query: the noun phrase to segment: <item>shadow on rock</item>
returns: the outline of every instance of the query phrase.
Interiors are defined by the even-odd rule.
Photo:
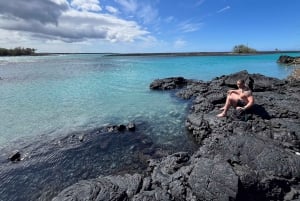
[[[266,120],[270,120],[271,118],[271,116],[270,115],[262,105],[254,104],[249,112],[250,113],[260,117],[261,119]]]

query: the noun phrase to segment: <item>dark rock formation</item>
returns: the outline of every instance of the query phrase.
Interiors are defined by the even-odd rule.
[[[173,78],[167,78],[163,80],[155,80],[152,84],[151,82],[150,88],[154,90],[157,89],[167,90],[171,89],[180,88],[186,85],[187,84],[186,80],[182,77],[177,77]]]
[[[70,200],[131,200],[138,201],[142,200],[146,201],[177,200],[230,200],[235,198],[238,193],[238,177],[234,172],[229,163],[223,162],[218,159],[201,158],[191,159],[187,153],[181,152],[172,155],[158,161],[150,160],[149,165],[148,176],[142,176],[139,174],[120,176],[114,176],[102,177],[92,180],[82,181],[64,190],[53,200],[57,201]]]
[[[122,125],[124,124],[116,125],[111,125],[106,127],[106,131],[109,132],[114,132],[118,131],[123,132],[127,130],[128,131],[135,131],[135,124],[131,122],[129,123],[127,124],[129,125]]]
[[[282,55],[282,57],[281,55],[277,61],[278,63],[289,64],[300,64],[300,57],[295,57],[284,55]]]
[[[13,162],[20,161],[21,159],[21,153],[17,150],[13,151],[12,153],[8,158],[9,160]]]
[[[278,143],[263,137],[259,137],[248,133],[243,133],[239,134],[233,135],[227,137],[217,138],[213,138],[214,140],[203,145],[195,156],[205,157],[213,159],[217,158],[222,161],[227,161],[231,166],[234,173],[239,179],[239,185],[237,200],[284,200],[292,193],[294,198],[298,198],[298,193],[300,193],[299,185],[300,167],[300,157],[296,155],[292,150],[288,150]]]
[[[186,126],[200,146],[198,151],[191,155],[184,152],[177,153],[158,160],[149,160],[148,171],[138,174],[119,176],[104,176],[92,180],[82,181],[69,187],[60,193],[54,200],[149,200],[235,200],[251,201],[268,200],[299,200],[300,196],[300,122],[299,118],[300,112],[300,83],[287,80],[281,80],[243,71],[232,75],[219,77],[209,82],[186,80],[179,79],[182,84],[176,84],[178,78],[170,78],[158,80],[151,84],[151,89],[166,89],[183,88],[176,93],[179,97],[192,100],[191,108],[186,120]],[[227,90],[234,87],[238,78],[242,78],[252,85],[256,104],[249,110],[241,114],[237,113],[232,107],[226,118],[217,118],[216,114],[220,113],[219,108],[224,104]]]
[[[142,178],[139,174],[129,175],[128,174],[123,176],[108,176],[89,180],[85,180],[81,181],[74,185],[70,187],[65,189],[60,195],[53,199],[53,201],[72,200],[127,200],[129,196],[131,198],[137,193],[138,193],[142,186]],[[72,195],[72,198],[68,196],[65,195]]]
[[[136,125],[135,124],[131,122],[131,124],[130,122],[127,126],[127,129],[130,131],[135,131],[136,127]]]

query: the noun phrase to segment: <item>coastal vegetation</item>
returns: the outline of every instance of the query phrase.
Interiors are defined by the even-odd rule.
[[[235,53],[243,54],[244,53],[256,53],[257,51],[255,49],[251,48],[246,45],[241,44],[239,45],[234,46],[233,51]]]
[[[13,49],[0,48],[0,56],[14,56],[31,55],[35,55],[35,50],[37,49],[31,48],[25,48],[21,47],[17,47]]]

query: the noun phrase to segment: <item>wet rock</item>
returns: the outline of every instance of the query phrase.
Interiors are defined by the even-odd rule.
[[[79,135],[78,138],[81,143],[84,139],[84,135]]]
[[[184,99],[189,99],[197,96],[198,93],[204,93],[208,91],[208,84],[204,82],[200,81],[197,81],[187,80],[187,86],[183,88],[175,94],[178,96]]]
[[[196,114],[191,114],[189,115],[188,116],[185,125],[189,131],[193,134],[193,136],[198,143],[201,143],[204,139],[208,137],[211,132],[211,129],[209,124],[207,120],[204,119],[202,115]]]
[[[135,124],[131,122],[131,124],[130,122],[127,126],[127,129],[130,131],[135,131],[136,127],[136,125]]]
[[[294,57],[285,55],[281,55],[278,59],[277,61],[278,63],[289,64],[300,64],[300,57]]]
[[[122,132],[123,131],[127,130],[126,129],[126,126],[122,124],[118,126],[117,125],[117,130]]]
[[[101,177],[97,179],[97,183],[93,180],[83,181],[71,186],[60,193],[54,200],[64,200],[69,199],[74,200],[79,198],[82,200],[97,200],[91,198],[104,198],[112,200],[120,199],[121,200],[131,200],[135,201],[140,200],[167,200],[165,201],[174,200],[234,200],[238,192],[238,178],[232,168],[227,162],[223,162],[217,159],[212,160],[208,158],[192,159],[186,152],[181,152],[169,156],[160,160],[150,160],[149,163],[148,177],[144,177],[136,174],[131,176],[117,176]],[[100,185],[104,186],[94,194],[95,191],[90,189],[97,189]],[[107,181],[107,177],[111,183],[105,183],[105,185],[98,182]],[[116,197],[108,197],[108,192]]]
[[[112,133],[113,132],[123,132],[127,130],[130,131],[135,131],[136,126],[133,122],[129,122],[131,123],[127,123],[129,124],[126,126],[122,124],[118,125],[110,125],[106,126],[105,130],[108,132]]]
[[[127,200],[132,197],[138,192],[141,187],[142,183],[142,179],[140,175],[134,174],[135,175],[115,176],[117,177],[110,176],[89,180],[83,180],[78,183],[67,188],[63,191],[56,197],[52,200],[54,201],[77,200],[109,200],[114,201]]]
[[[8,158],[10,161],[15,162],[22,160],[21,159],[21,153],[17,150],[13,151],[12,153]]]
[[[187,83],[187,79],[186,81],[183,77],[170,77],[172,78],[158,79],[154,81],[150,84],[150,89],[157,90],[157,89],[164,90],[168,90],[173,89],[180,88],[184,87]]]
[[[108,130],[106,131],[110,133],[115,131],[117,127],[118,126],[108,126],[106,129]]]

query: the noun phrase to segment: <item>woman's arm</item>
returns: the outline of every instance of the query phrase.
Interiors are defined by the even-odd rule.
[[[250,108],[254,105],[254,98],[251,91],[247,91],[247,92],[242,93],[239,98],[245,102],[246,104],[246,105],[242,107],[238,107],[235,109],[240,110],[246,110]]]
[[[243,107],[241,108],[244,110],[246,110],[250,108],[254,105],[254,98],[252,95],[247,97],[248,103]]]
[[[240,95],[238,94],[240,94],[240,90],[238,89],[234,90],[228,90],[228,92],[227,92],[229,95],[233,93]]]

